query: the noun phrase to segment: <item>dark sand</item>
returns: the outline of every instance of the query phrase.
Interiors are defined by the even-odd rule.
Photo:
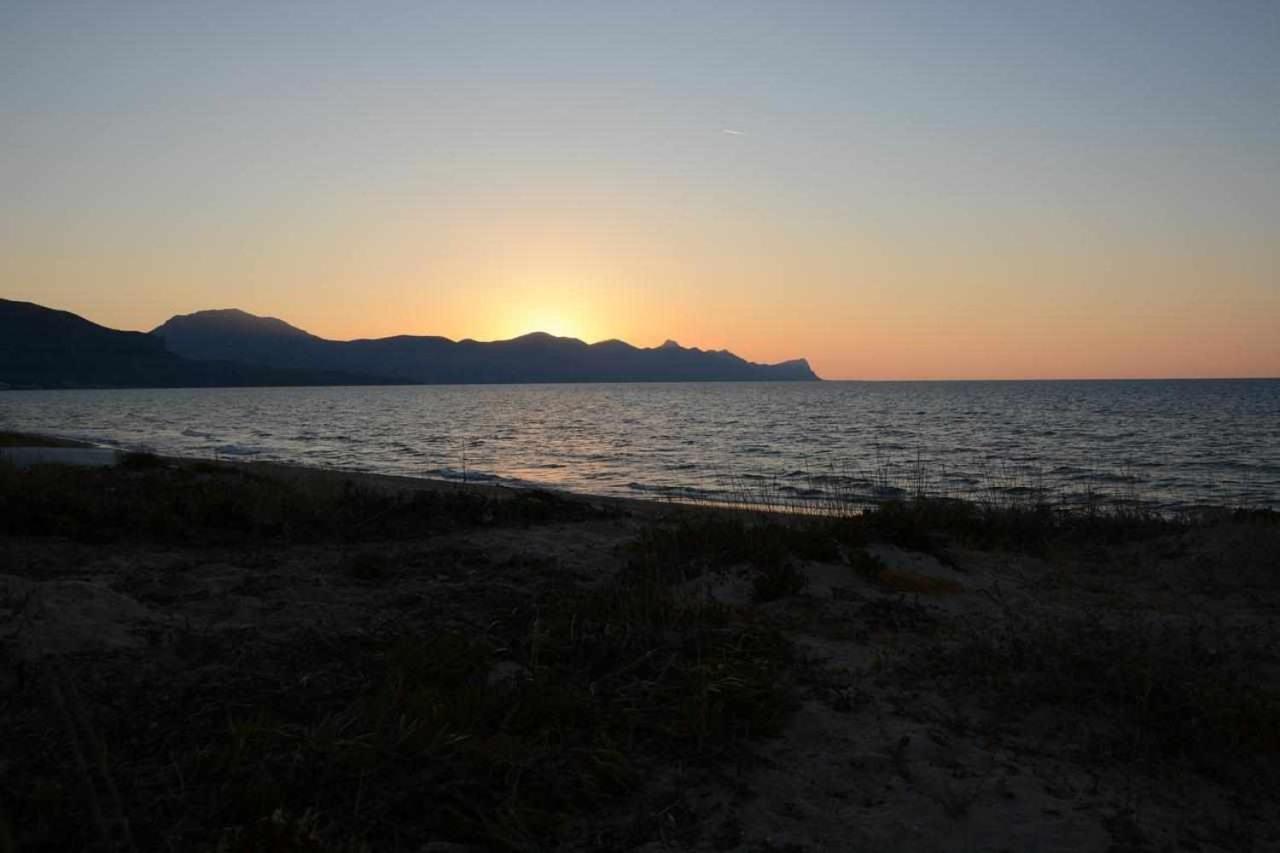
[[[787,851],[976,850],[1219,851],[1280,850],[1280,526],[1272,514],[1225,514],[1180,525],[1138,521],[1037,527],[1010,514],[958,523],[944,512],[830,524],[780,522],[730,512],[272,465],[137,459],[111,471],[0,470],[0,716],[0,849],[382,850],[591,849]],[[409,638],[426,638],[415,654],[468,661],[462,676],[424,675],[422,694],[387,692],[389,662]],[[662,579],[678,618],[631,609],[591,611],[593,590],[616,602],[639,571]],[[340,494],[345,489],[400,497],[382,505],[362,498],[356,515],[297,514],[289,494]],[[614,716],[653,708],[663,718],[614,729]],[[581,615],[556,624],[557,606],[581,600]],[[742,650],[777,634],[790,648],[783,660],[769,643]],[[519,710],[483,725],[492,702]],[[548,711],[546,695],[567,688],[565,706]],[[253,506],[217,505],[222,488],[240,500]],[[478,702],[471,726],[458,702]],[[757,672],[771,672],[768,689],[750,682]],[[760,710],[779,701],[778,723]],[[431,722],[430,743],[414,739]]]

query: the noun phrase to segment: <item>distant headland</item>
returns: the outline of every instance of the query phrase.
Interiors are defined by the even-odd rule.
[[[648,349],[617,340],[594,343],[537,332],[509,340],[486,342],[411,335],[349,341],[323,339],[276,318],[262,317],[234,309],[211,310],[173,317],[149,333],[118,331],[101,326],[74,314],[24,302],[0,299],[0,387],[21,388],[273,386],[297,385],[744,381],[818,381],[805,358],[770,364],[752,363],[730,352],[684,347],[672,341]]]

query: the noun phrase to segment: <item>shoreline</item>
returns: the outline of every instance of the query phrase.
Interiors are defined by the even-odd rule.
[[[185,465],[205,463],[299,479],[338,481],[346,479],[366,485],[400,491],[424,490],[445,492],[462,491],[491,497],[508,498],[523,492],[548,492],[566,500],[624,508],[634,511],[652,512],[657,509],[686,505],[678,502],[581,493],[538,484],[508,485],[499,483],[467,482],[428,477],[416,477],[281,461],[230,459],[219,457],[174,456],[158,454],[143,450],[128,450],[122,447],[38,433],[0,431],[0,458],[10,449],[86,449],[112,451],[117,455],[117,462],[130,455],[152,456],[167,463]],[[23,444],[10,444],[13,440],[30,441]]]
[[[810,498],[770,493],[768,484],[762,484],[754,491],[743,485],[740,496],[720,499],[670,494],[639,497],[577,491],[552,484],[510,480],[494,475],[499,482],[470,482],[438,477],[397,474],[287,461],[158,454],[141,445],[138,449],[51,434],[0,430],[0,459],[9,449],[64,449],[71,451],[60,459],[55,452],[46,461],[62,461],[75,465],[76,449],[113,451],[118,459],[135,453],[181,464],[204,462],[319,478],[348,478],[402,490],[417,488],[440,491],[459,489],[490,496],[514,495],[523,492],[548,492],[569,500],[649,512],[674,508],[704,509],[794,518],[848,517],[872,511],[886,503],[927,501],[970,505],[995,512],[1048,510],[1060,514],[1133,513],[1173,520],[1221,516],[1236,513],[1275,513],[1280,511],[1269,506],[1192,502],[1172,508],[1159,502],[1099,491],[1095,497],[1064,491],[1037,495],[1030,486],[996,500],[980,497],[917,493],[906,485],[895,488],[895,494],[881,498],[848,496],[837,490]],[[86,464],[107,464],[99,460]]]

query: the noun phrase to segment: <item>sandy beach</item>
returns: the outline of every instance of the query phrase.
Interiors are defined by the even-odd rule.
[[[905,502],[849,519],[806,519],[262,464],[235,464],[124,454],[112,468],[40,463],[0,462],[0,850],[383,850],[1068,851],[1261,851],[1280,847],[1280,524],[1275,513],[1222,512],[1189,519],[1055,513],[938,501]]]

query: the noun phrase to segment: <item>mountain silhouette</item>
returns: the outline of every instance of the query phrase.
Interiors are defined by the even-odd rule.
[[[303,385],[366,384],[395,382],[388,377],[359,376],[336,371],[284,369],[225,361],[198,361],[178,356],[167,349],[163,339],[150,334],[109,329],[71,313],[24,302],[0,299],[0,387],[27,388],[270,386]]]
[[[771,365],[751,363],[727,351],[709,351],[683,347],[671,340],[656,348],[640,348],[615,339],[589,345],[577,339],[534,333],[506,341],[483,342],[428,336],[400,336],[342,342],[324,339],[275,318],[259,317],[233,308],[176,316],[150,333],[120,331],[104,327],[71,313],[26,302],[0,299],[0,388],[187,387],[381,384],[671,381],[817,380],[803,358]]]
[[[456,341],[438,336],[407,336],[341,341],[323,339],[275,318],[260,317],[231,308],[176,316],[152,331],[176,354],[193,359],[229,361],[286,369],[316,369],[382,376],[414,383],[506,383],[545,382],[818,380],[804,358],[770,365],[749,362],[729,352],[683,347],[671,340],[656,348],[641,348],[615,339],[589,345],[581,340],[537,332],[498,342]]]

